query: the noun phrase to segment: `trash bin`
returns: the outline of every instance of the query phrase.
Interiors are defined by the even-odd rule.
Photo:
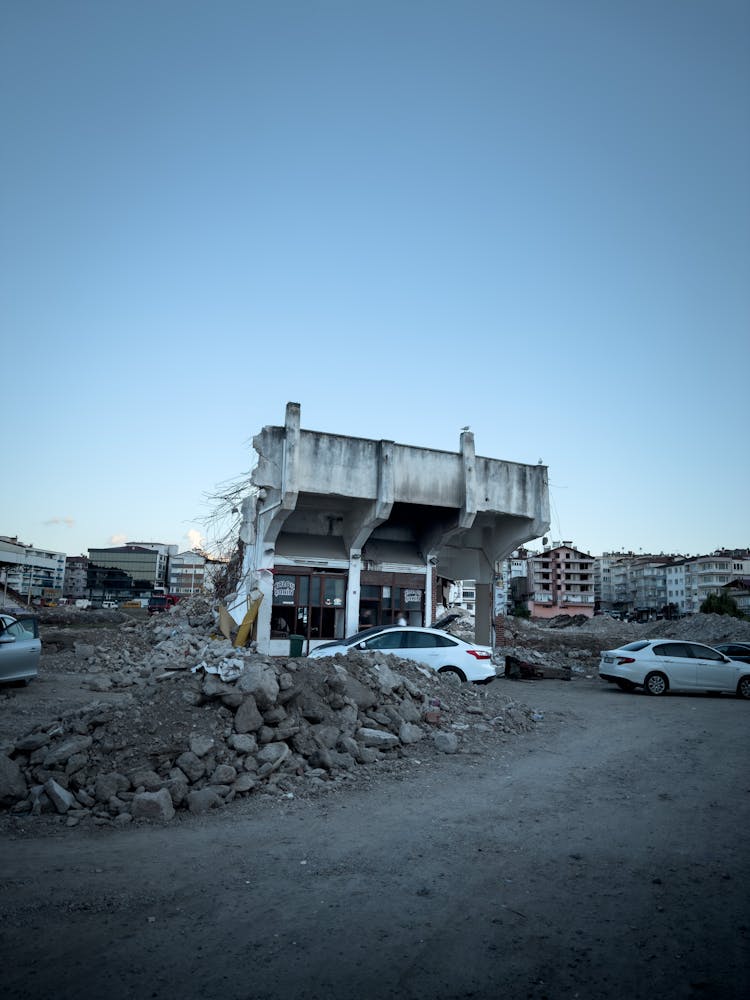
[[[290,636],[290,657],[298,657],[302,655],[302,651],[304,638],[303,636],[294,634]]]

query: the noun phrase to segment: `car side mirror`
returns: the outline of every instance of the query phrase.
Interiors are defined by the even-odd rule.
[[[14,636],[6,634],[2,634],[0,637],[0,644],[9,644],[15,642],[16,640]]]
[[[363,641],[357,644],[357,649],[361,650],[365,650],[367,647],[366,648],[366,643],[367,642]]]

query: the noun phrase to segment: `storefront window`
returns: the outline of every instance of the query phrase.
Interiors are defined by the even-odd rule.
[[[403,615],[409,625],[418,626],[423,624],[424,589],[382,585],[364,584],[361,589],[359,627],[363,629],[375,625],[392,625]]]
[[[345,629],[346,574],[323,574],[314,572],[310,574],[278,574],[274,577],[273,600],[271,623],[271,638],[284,638],[291,634],[301,635],[311,639],[325,639],[344,638]]]

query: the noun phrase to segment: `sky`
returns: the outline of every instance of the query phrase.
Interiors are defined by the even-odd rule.
[[[0,534],[70,555],[135,540],[212,547],[214,498],[255,465],[252,437],[265,425],[282,425],[287,401],[300,403],[302,428],[458,452],[461,427],[472,427],[478,456],[549,466],[551,537],[592,553],[617,550],[694,554],[750,545],[747,425],[750,319],[750,4],[738,0],[180,0],[6,0],[0,7],[0,97],[3,126],[0,196],[0,326],[3,344],[2,411],[7,456],[0,494]]]

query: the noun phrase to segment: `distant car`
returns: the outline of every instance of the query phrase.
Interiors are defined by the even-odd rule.
[[[22,616],[16,617],[0,613],[0,682],[28,681],[37,676],[41,654],[41,643],[38,632],[38,620],[32,616]]]
[[[102,609],[118,609],[119,605],[117,601],[109,600],[104,600],[102,603]]]
[[[363,652],[381,652],[416,661],[440,673],[452,673],[464,681],[486,683],[496,678],[496,670],[491,660],[492,652],[490,647],[467,642],[439,629],[404,626],[374,626],[345,639],[325,643],[312,650],[307,657],[315,659],[358,651]]]
[[[732,694],[750,700],[750,666],[740,661],[731,659],[715,648],[699,643],[666,639],[637,640],[618,648],[601,652],[599,675],[603,680],[614,683],[627,692],[641,686],[649,695],[663,695],[669,691],[718,692]]]
[[[731,659],[741,661],[746,663],[750,663],[750,643],[740,642],[734,642],[732,643],[724,643],[718,644],[713,647],[718,650]]]

